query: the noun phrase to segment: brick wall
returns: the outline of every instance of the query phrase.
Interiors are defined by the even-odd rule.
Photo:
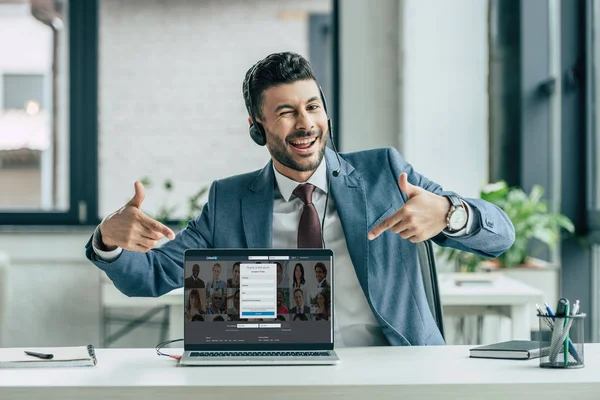
[[[299,52],[308,58],[308,13],[330,13],[330,0],[289,1],[271,0],[126,0],[103,0],[100,4],[99,148],[100,214],[104,216],[122,205],[133,194],[133,182],[144,176],[150,176],[156,185],[171,177],[176,188],[167,199],[163,188],[155,187],[148,190],[144,208],[151,211],[164,202],[179,204],[182,214],[186,197],[218,178],[260,168],[270,159],[267,150],[255,145],[248,136],[247,117],[241,93],[242,81],[246,71],[254,62],[272,52],[289,50]]]

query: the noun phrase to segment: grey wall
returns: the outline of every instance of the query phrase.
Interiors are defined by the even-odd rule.
[[[341,119],[338,134],[341,144],[341,151],[350,151],[387,146],[401,147],[400,132],[400,117],[402,113],[400,103],[401,95],[400,84],[401,80],[400,69],[400,2],[396,0],[378,0],[375,8],[375,2],[364,0],[344,0],[340,2],[340,107]]]

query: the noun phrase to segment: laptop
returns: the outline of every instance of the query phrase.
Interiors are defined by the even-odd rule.
[[[333,317],[333,252],[328,249],[189,249],[184,254],[184,353],[180,361],[181,365],[263,365],[334,364],[340,361],[334,350]]]

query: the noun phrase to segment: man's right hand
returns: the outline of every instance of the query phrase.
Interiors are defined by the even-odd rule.
[[[136,181],[134,185],[135,189],[135,194],[131,200],[120,209],[106,217],[102,222],[99,227],[103,243],[108,251],[114,250],[118,247],[128,250],[140,252],[147,252],[157,246],[158,241],[164,237],[167,237],[172,240],[176,237],[171,229],[159,222],[149,217],[141,211],[141,206],[145,196],[145,190],[141,182]]]

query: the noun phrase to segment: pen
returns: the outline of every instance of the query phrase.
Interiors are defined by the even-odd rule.
[[[551,317],[552,317],[553,322],[554,320],[554,316],[555,316],[550,307],[547,303],[544,303],[545,307],[547,311],[547,314]]]
[[[547,327],[551,330],[553,329],[553,323],[546,318],[543,319],[543,320]],[[548,316],[548,314],[541,310],[541,309],[537,303],[535,305],[538,312],[538,315],[543,316]]]
[[[42,359],[51,359],[53,358],[53,354],[49,354],[36,352],[29,351],[25,351],[24,350],[25,354],[36,357]]]
[[[564,298],[561,298],[558,303],[555,316],[556,317],[552,334],[550,347],[549,352],[549,360],[551,364],[554,364],[559,353],[561,345],[564,344],[560,340],[564,327],[564,320],[566,308],[568,304],[568,300]]]
[[[571,311],[571,315],[575,315],[579,313],[579,308],[580,304],[579,300],[576,300]]]
[[[579,355],[571,339],[569,337],[568,345],[569,343],[569,350],[578,363],[583,363],[583,361]],[[554,314],[550,307],[547,303],[544,303],[547,311],[548,315],[554,319]],[[577,300],[572,311],[572,314],[577,314],[579,310],[579,301]],[[547,323],[551,330],[552,328],[553,330],[553,326],[550,321],[546,320]],[[540,311],[538,308],[538,312]],[[539,312],[542,314],[544,313]]]

